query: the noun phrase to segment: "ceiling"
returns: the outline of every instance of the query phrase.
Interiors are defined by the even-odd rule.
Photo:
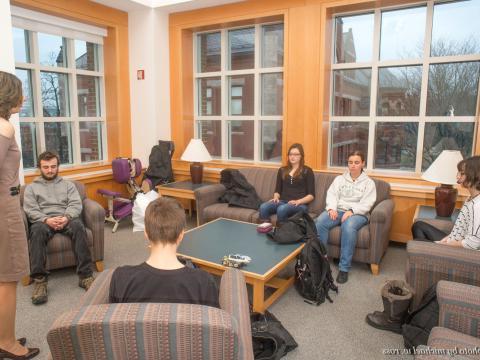
[[[92,1],[113,8],[128,12],[152,8],[153,9],[161,9],[170,13],[173,12],[187,11],[201,8],[205,8],[215,6],[237,2],[243,1],[245,0],[90,0]]]

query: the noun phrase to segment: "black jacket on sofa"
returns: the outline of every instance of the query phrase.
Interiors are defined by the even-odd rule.
[[[227,203],[231,206],[253,209],[257,210],[260,206],[262,202],[255,189],[238,170],[232,169],[225,169],[221,171],[221,176],[220,183],[226,187],[226,191],[219,199],[220,202]]]

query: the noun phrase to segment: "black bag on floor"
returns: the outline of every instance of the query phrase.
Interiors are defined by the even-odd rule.
[[[434,284],[424,294],[418,308],[411,312],[407,317],[405,323],[402,327],[402,333],[404,340],[404,344],[406,348],[411,349],[420,345],[426,345],[428,340],[429,335],[433,327],[438,326],[439,316],[439,307],[436,294],[436,284]]]
[[[255,313],[251,314],[251,320],[252,338],[254,354],[254,359],[259,360],[277,360],[283,357],[288,352],[296,348],[298,344],[287,330],[283,326],[281,323],[273,314],[266,310],[265,314]]]
[[[286,222],[279,227],[277,227],[271,232],[267,234],[270,239],[280,244],[289,244],[303,241],[305,242],[312,237],[316,239],[317,235],[315,224],[309,214],[303,212],[299,212],[288,218]]]
[[[338,287],[335,285],[327,255],[327,251],[324,245],[314,237],[308,240],[297,259],[295,267],[296,278],[295,281],[295,287],[300,295],[306,299],[304,301],[310,304],[320,305],[327,299],[332,303],[333,301],[329,295],[329,291],[332,290],[338,294]]]

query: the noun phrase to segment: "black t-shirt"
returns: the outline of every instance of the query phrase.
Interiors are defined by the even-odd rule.
[[[293,200],[297,200],[302,198],[309,194],[315,197],[315,183],[313,171],[310,167],[304,166],[303,170],[299,176],[293,177],[288,174],[285,177],[283,173],[289,170],[285,167],[278,170],[276,184],[275,192],[280,194],[280,200],[288,201]]]
[[[135,266],[125,266],[117,268],[113,273],[110,285],[109,298],[110,303],[129,303],[138,302],[171,303],[181,303],[205,305],[219,308],[219,297],[217,287],[211,275],[200,269],[196,269],[188,267],[172,270],[163,270],[152,267],[146,263],[143,263]]]

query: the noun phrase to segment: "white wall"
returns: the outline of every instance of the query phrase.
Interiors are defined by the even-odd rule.
[[[14,52],[13,46],[12,29],[10,4],[9,1],[4,0],[0,0],[0,42],[1,46],[0,59],[0,70],[6,72],[15,73]],[[17,114],[11,116],[10,120],[15,128],[15,135],[17,142],[20,148],[20,137],[19,118]],[[23,183],[23,166],[21,163],[19,174],[21,183]]]
[[[131,120],[132,136],[132,156],[140,159],[144,167],[148,166],[148,159],[152,146],[156,145],[159,140],[171,140],[170,125],[170,103],[168,25],[168,14],[160,10],[146,9],[129,12],[129,53],[130,75]],[[137,70],[145,70],[145,80],[137,80]]]

